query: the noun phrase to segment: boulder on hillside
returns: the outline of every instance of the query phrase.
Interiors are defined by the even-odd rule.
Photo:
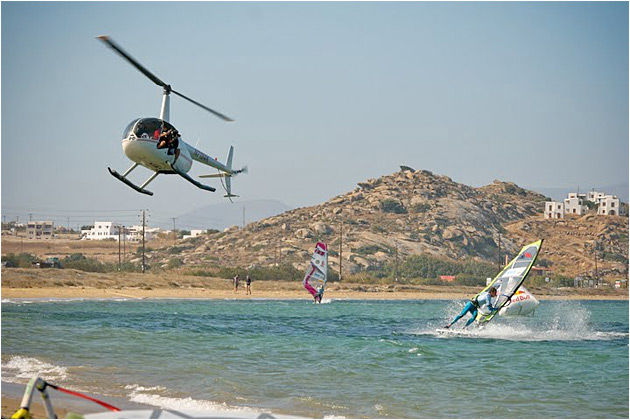
[[[460,229],[454,226],[447,226],[442,233],[442,238],[446,240],[453,240],[462,236],[463,234]]]
[[[309,226],[310,230],[311,230],[321,235],[327,234],[331,232],[331,228],[328,225],[321,222],[317,222],[310,225]]]
[[[312,232],[308,229],[301,228],[303,229],[298,229],[295,233],[295,237],[299,239],[303,239],[312,238],[313,236]]]

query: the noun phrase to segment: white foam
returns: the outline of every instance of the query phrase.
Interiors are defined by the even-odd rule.
[[[23,356],[13,356],[7,361],[2,363],[2,379],[8,382],[19,383],[23,383],[25,379],[30,379],[36,374],[47,378],[47,380],[60,380],[68,378],[67,367],[56,366],[39,360],[35,358]]]
[[[162,396],[157,394],[146,394],[134,389],[128,396],[129,400],[135,402],[159,407],[163,409],[199,411],[201,412],[216,411],[228,413],[233,412],[251,411],[252,409],[233,406],[223,403],[219,403],[206,400],[197,400],[190,397],[184,398],[178,398]]]

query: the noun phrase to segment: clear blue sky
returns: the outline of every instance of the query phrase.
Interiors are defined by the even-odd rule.
[[[296,207],[313,205],[354,189],[357,182],[395,172],[401,164],[446,175],[466,185],[481,186],[498,179],[526,186],[587,188],[628,182],[628,73],[628,2],[351,3],[84,2],[52,3],[2,2],[2,183],[2,213],[8,221],[31,213],[36,220],[68,215],[73,226],[114,210],[149,209],[158,223],[193,209],[223,201],[222,194],[202,191],[175,176],[159,176],[150,186],[154,197],[140,195],[107,174],[108,165],[122,172],[131,165],[121,150],[120,133],[132,118],[159,115],[161,90],[94,38],[106,33],[163,80],[181,92],[236,119],[230,125],[173,96],[170,119],[189,143],[224,161],[230,144],[235,146],[235,165],[247,164],[251,172],[234,180],[234,191],[245,200],[271,198]],[[151,174],[140,167],[132,177],[139,184]],[[198,163],[190,174],[211,173]]]

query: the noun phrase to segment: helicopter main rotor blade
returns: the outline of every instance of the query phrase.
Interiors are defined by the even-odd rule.
[[[233,122],[234,120],[208,107],[182,94],[176,91],[171,89],[171,92],[181,97],[211,113],[227,122]]]
[[[164,88],[169,89],[168,85],[153,74],[138,62],[115,43],[107,36],[104,35],[96,37],[102,41],[110,47],[120,55],[128,61],[142,73],[156,84]]]
[[[171,92],[206,110],[207,111],[224,120],[224,121],[233,122],[234,120],[190,98],[172,89],[170,85],[168,85],[148,70],[126,52],[106,35],[96,37],[106,44],[129,62],[137,69],[157,85],[163,87],[166,95],[170,94]]]

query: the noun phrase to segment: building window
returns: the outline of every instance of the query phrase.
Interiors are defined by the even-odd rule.
[[[614,207],[615,205],[615,204],[613,201],[611,204],[611,207]]]

